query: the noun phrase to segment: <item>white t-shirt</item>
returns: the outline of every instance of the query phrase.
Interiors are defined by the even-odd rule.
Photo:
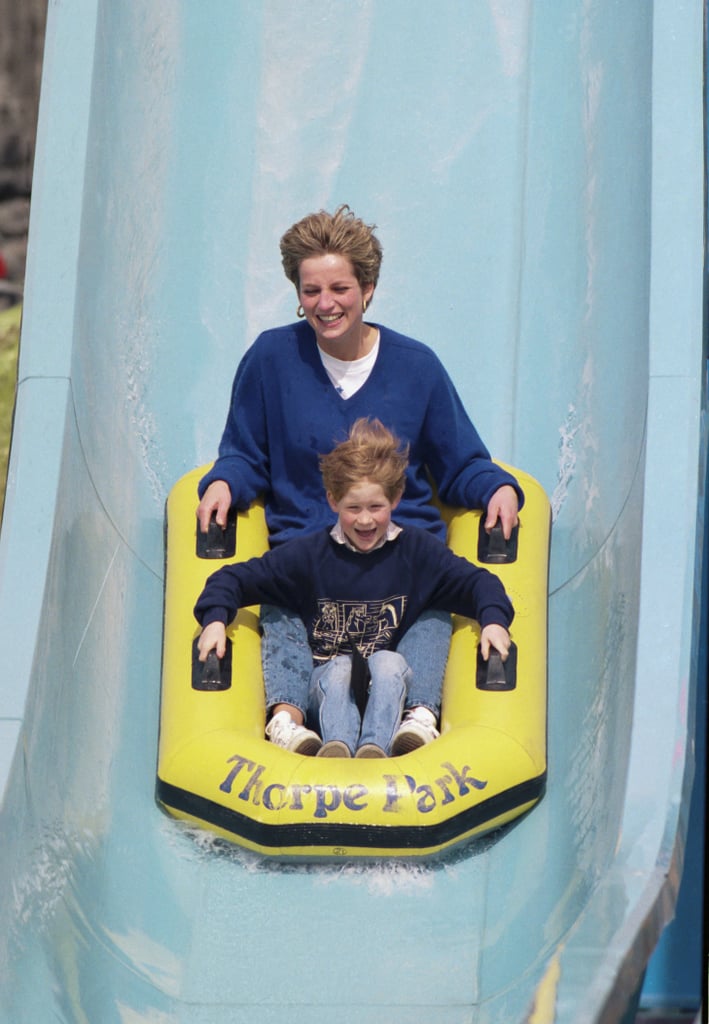
[[[334,387],[343,398],[348,399],[360,389],[367,380],[376,361],[379,347],[379,334],[371,351],[365,356],[358,360],[346,361],[340,360],[329,355],[318,346],[318,350],[325,369]]]

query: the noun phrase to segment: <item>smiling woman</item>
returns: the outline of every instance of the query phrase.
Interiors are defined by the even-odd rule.
[[[362,318],[374,292],[374,284],[370,283],[362,287],[356,277],[350,260],[342,255],[330,253],[321,256],[304,259],[301,264],[298,292],[305,317],[313,328],[320,348],[329,355],[343,361],[359,360],[367,356],[378,342],[379,333],[376,327],[363,322]]]

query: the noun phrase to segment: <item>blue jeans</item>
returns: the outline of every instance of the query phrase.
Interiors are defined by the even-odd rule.
[[[299,616],[292,612],[271,605],[261,605],[262,657],[267,710],[280,703],[290,704],[300,709],[305,717],[307,710],[313,661],[305,627]],[[409,666],[412,674],[408,689],[405,707],[425,706],[439,717],[442,685],[448,653],[452,628],[449,613],[428,610],[422,614],[405,635],[397,649]]]
[[[367,704],[361,720],[350,683],[352,659],[350,655],[341,655],[315,668],[312,675],[308,713],[309,724],[317,728],[324,742],[336,739],[345,742],[352,754],[365,743],[374,743],[389,755],[393,738],[401,719],[411,671],[401,654],[391,651],[378,651],[367,659],[371,679]]]

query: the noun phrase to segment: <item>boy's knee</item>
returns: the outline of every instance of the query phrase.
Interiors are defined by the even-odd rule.
[[[385,665],[388,667],[396,668],[400,670],[406,667],[406,662],[403,656],[396,651],[388,650],[381,650],[372,654],[368,659],[369,665]]]
[[[349,689],[351,676],[351,658],[346,655],[338,655],[327,663],[327,667],[320,677],[319,683],[323,689],[340,687]]]
[[[307,647],[310,652],[306,628],[301,618],[294,614],[273,606],[263,605],[261,609],[260,620],[261,632],[265,641],[274,644],[284,644]]]
[[[405,681],[410,677],[411,671],[404,657],[396,651],[390,651],[379,651],[370,656],[368,661],[370,672],[373,676],[385,673],[390,676],[395,675],[401,676]]]

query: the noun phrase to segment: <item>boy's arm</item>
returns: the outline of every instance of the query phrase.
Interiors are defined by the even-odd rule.
[[[511,642],[509,634],[505,627],[495,623],[490,623],[482,629],[481,633],[480,646],[482,656],[485,661],[488,660],[491,648],[493,648],[499,652],[503,662],[507,659],[509,652]]]
[[[215,621],[225,626],[234,619],[238,610],[244,603],[238,573],[230,564],[221,568],[209,576],[193,610],[194,616],[204,629]]]
[[[198,641],[199,661],[204,662],[211,650],[215,650],[218,658],[223,658],[226,651],[226,628],[223,622],[217,621],[213,621],[204,627]]]
[[[307,537],[291,541],[258,557],[242,562],[225,565],[209,576],[194,608],[194,615],[201,626],[206,627],[215,621],[227,625],[232,621],[240,608],[261,603],[272,604],[287,608],[301,615],[301,599],[308,590],[307,585],[312,575],[310,552],[312,541]]]
[[[500,626],[506,631],[514,617],[514,609],[502,583],[497,576],[485,568],[475,565],[463,557],[455,554],[438,539],[417,533],[418,546],[416,550],[417,564],[424,578],[431,585],[429,607],[463,615],[478,620],[482,631],[489,626]]]

